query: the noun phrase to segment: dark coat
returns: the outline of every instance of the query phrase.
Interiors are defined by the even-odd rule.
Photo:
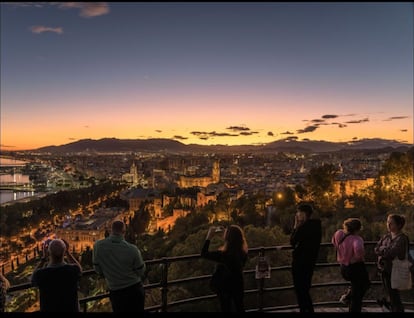
[[[290,243],[293,247],[292,258],[292,262],[300,264],[310,264],[315,265],[319,252],[322,234],[321,227],[321,221],[318,219],[308,219],[307,221],[297,228],[293,230],[290,239]]]

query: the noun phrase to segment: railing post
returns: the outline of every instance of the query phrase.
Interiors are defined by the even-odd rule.
[[[264,277],[260,277],[258,280],[258,285],[259,283],[258,290],[258,311],[261,312],[263,311],[263,305],[264,287]],[[259,253],[259,258],[265,256],[265,251],[263,247],[262,247]]]
[[[163,312],[167,312],[168,296],[168,266],[169,266],[167,258],[162,258],[162,262],[161,285],[161,299],[162,303],[161,310]]]

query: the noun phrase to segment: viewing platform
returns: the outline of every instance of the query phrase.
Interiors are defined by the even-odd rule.
[[[188,255],[149,260],[145,261],[148,269],[158,275],[150,275],[144,285],[146,292],[146,312],[215,312],[219,311],[217,296],[209,290],[208,283],[211,277],[211,272],[202,275],[177,277],[177,272],[184,272],[189,269],[196,269],[201,262],[207,262],[198,254]],[[288,259],[285,266],[270,266],[271,278],[265,278],[255,279],[256,270],[254,265],[244,269],[245,285],[245,312],[290,313],[299,312],[293,290],[290,261]],[[339,302],[339,298],[350,284],[341,277],[338,262],[321,262],[317,261],[311,291],[316,313],[348,313],[348,307]],[[381,281],[377,273],[375,261],[368,259],[366,263],[371,281],[371,286],[364,297],[362,312],[381,313],[385,311],[377,303],[377,299],[384,297]],[[92,304],[106,305],[109,309],[109,293],[102,289],[102,292],[80,298],[81,311],[86,312],[110,312],[110,310],[95,311]],[[259,256],[269,256],[275,253],[278,258],[284,258],[291,253],[291,245],[274,246],[253,248],[249,248],[249,258],[253,260]],[[414,289],[401,292],[401,296],[406,312],[414,312]],[[11,286],[8,292],[11,299],[20,292],[31,290],[36,291],[34,295],[38,294],[36,289],[29,283]],[[335,253],[331,243],[321,243],[322,254]],[[93,269],[83,272],[82,279],[90,281],[90,278],[98,277]],[[365,242],[366,250],[371,250],[377,242]],[[411,248],[414,244],[410,242]]]

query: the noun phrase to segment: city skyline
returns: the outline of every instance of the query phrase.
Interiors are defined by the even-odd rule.
[[[413,3],[396,2],[384,3],[301,3],[255,2],[225,3],[84,3],[80,2],[54,3],[5,3],[1,7],[1,150],[27,150],[53,145],[61,145],[83,139],[119,138],[128,139],[169,138],[184,143],[242,145],[267,143],[289,137],[340,142],[371,138],[391,139],[413,144]]]

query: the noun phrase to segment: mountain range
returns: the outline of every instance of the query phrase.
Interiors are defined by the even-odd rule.
[[[348,142],[335,142],[308,140],[298,141],[292,138],[283,139],[261,145],[240,145],[236,146],[220,145],[212,145],[184,144],[178,141],[171,139],[128,139],[104,138],[99,140],[89,139],[84,139],[74,142],[57,146],[47,146],[36,149],[33,151],[44,153],[54,153],[58,154],[67,153],[77,153],[81,152],[98,153],[131,152],[155,152],[178,153],[203,152],[274,152],[297,152],[301,153],[318,152],[329,152],[355,150],[376,150],[405,151],[414,145],[403,143],[397,141],[377,138],[371,139],[364,139]]]

